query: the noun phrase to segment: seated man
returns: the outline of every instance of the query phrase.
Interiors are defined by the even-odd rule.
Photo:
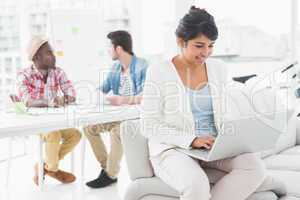
[[[28,48],[28,53],[29,59],[34,62],[30,67],[26,68],[18,73],[17,81],[18,89],[18,98],[25,103],[27,107],[56,107],[63,106],[67,104],[75,102],[75,91],[70,80],[68,80],[65,73],[62,69],[55,66],[55,57],[51,48],[47,40],[40,37],[34,37],[31,41]],[[66,129],[54,131],[42,135],[45,142],[45,153],[44,174],[53,178],[54,178],[63,183],[71,183],[76,179],[73,174],[59,170],[59,161],[63,159],[65,155],[72,151],[73,149],[79,142],[82,134],[75,128],[69,128],[71,129]],[[34,181],[38,186],[38,170],[36,164],[35,171]],[[63,94],[63,96],[59,96],[59,92]]]
[[[101,87],[102,92],[106,94],[112,91],[113,95],[107,97],[108,101],[113,105],[132,104],[139,104],[141,100],[141,92],[142,92],[145,79],[146,71],[148,64],[144,59],[138,58],[135,56],[132,50],[132,40],[130,34],[125,31],[116,31],[108,34],[107,36],[111,43],[110,53],[112,59],[117,61],[112,67],[107,78],[104,82]],[[119,167],[122,154],[122,146],[120,140],[120,122],[111,123],[92,125],[84,128],[84,132],[92,147],[94,153],[102,169],[99,176],[94,180],[87,182],[88,187],[99,188],[105,187],[117,181],[117,177],[120,167]],[[111,147],[110,154],[107,154],[105,146],[99,134],[99,133],[110,132],[110,139]]]

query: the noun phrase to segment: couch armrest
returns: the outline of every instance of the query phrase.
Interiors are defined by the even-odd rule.
[[[297,115],[296,124],[296,144],[299,145],[300,145],[300,116],[298,117]]]
[[[140,178],[154,177],[153,171],[149,158],[148,142],[146,138],[140,134],[140,125],[139,120],[129,120],[121,123],[121,140],[123,148],[125,159],[127,163],[128,171],[130,179],[133,180]]]
[[[264,181],[259,187],[256,191],[256,192],[273,191],[277,196],[281,197],[286,195],[287,194],[287,190],[285,184],[279,179],[275,177],[268,175],[267,175]]]

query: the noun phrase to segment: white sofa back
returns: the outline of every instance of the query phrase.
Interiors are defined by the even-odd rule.
[[[294,113],[292,117],[289,119],[286,133],[282,133],[282,134],[279,138],[275,147],[272,149],[265,151],[262,152],[261,157],[264,158],[274,154],[276,154],[282,151],[291,147],[295,146],[297,141],[297,134],[296,130],[297,124],[296,126],[297,118],[297,113]],[[298,138],[298,139],[300,143],[300,135]]]
[[[148,147],[148,143],[146,138],[140,134],[140,125],[139,120],[131,120],[127,121],[121,123],[121,139],[123,147],[124,154],[128,169],[129,176],[131,180],[135,180],[139,178],[147,178],[155,176],[150,161]]]

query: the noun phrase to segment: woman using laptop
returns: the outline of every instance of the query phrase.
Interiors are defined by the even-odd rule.
[[[155,174],[170,186],[179,192],[181,200],[244,200],[252,194],[265,179],[265,168],[259,157],[252,153],[243,154],[232,158],[209,162],[199,161],[177,150],[178,148],[189,149],[211,148],[214,142],[214,137],[218,134],[222,120],[222,113],[221,106],[224,96],[224,90],[226,86],[227,72],[222,62],[208,58],[212,53],[218,32],[214,19],[207,11],[192,6],[189,11],[181,20],[176,30],[177,42],[181,52],[165,62],[153,64],[149,67],[144,90],[144,97],[142,103],[141,121],[142,131],[149,140],[150,159],[154,169]],[[214,168],[228,173],[211,188],[207,176],[204,171],[204,167]]]

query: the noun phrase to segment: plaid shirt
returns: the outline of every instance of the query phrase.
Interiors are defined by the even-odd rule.
[[[75,90],[71,82],[67,77],[65,72],[60,68],[56,67],[55,69],[50,69],[48,73],[47,81],[46,85],[43,80],[43,75],[37,70],[35,66],[30,67],[25,69],[19,72],[17,76],[17,80],[18,94],[19,98],[24,102],[26,102],[30,99],[35,100],[42,99],[53,100],[56,96],[66,95],[74,97],[76,96]]]

